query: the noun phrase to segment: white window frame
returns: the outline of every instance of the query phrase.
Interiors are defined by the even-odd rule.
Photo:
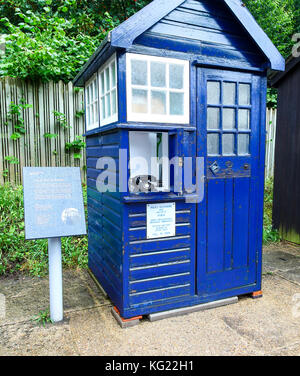
[[[89,131],[95,129],[99,127],[99,92],[98,83],[99,85],[97,74],[95,74],[86,82],[85,87],[85,108],[86,130]],[[94,81],[96,85],[96,89],[97,97],[93,102],[89,103],[89,89],[94,83]],[[94,114],[95,122],[93,123],[89,123],[88,119],[90,119],[91,113],[91,107]],[[98,108],[98,113],[95,117],[96,113],[95,109]]]
[[[170,175],[169,152],[169,136],[167,132],[159,131],[150,131],[150,132],[135,130],[137,131],[129,131],[129,161],[130,179],[136,176],[132,176],[132,158],[144,158],[148,164],[148,170],[143,172],[141,175],[151,175],[152,172],[158,180],[159,174],[159,164],[163,165],[162,166],[162,187],[157,187],[156,190],[158,192],[170,192]],[[149,135],[149,133],[155,134],[162,133],[162,150],[163,154],[160,160],[157,160],[156,155],[145,155],[145,151],[141,152],[136,151],[136,149],[143,149],[143,144],[136,142],[136,138],[140,135]],[[139,165],[139,169],[143,169],[143,164]]]
[[[98,72],[98,77],[99,87],[98,89],[99,101],[100,127],[113,123],[118,121],[118,67],[117,63],[116,54],[115,54],[102,66],[101,66]],[[116,90],[116,113],[107,118],[103,119],[102,116],[102,99],[107,100],[105,98],[108,93],[110,94],[110,107],[112,111],[112,96],[111,94],[113,90]],[[115,86],[109,88],[111,89],[107,91],[105,75],[105,70],[109,67],[110,82],[112,82],[112,73],[111,66],[114,61],[115,67]],[[101,92],[102,84],[102,73],[104,73],[104,93],[103,96]],[[105,103],[106,112],[107,110],[105,101]]]
[[[128,53],[126,55],[126,76],[127,98],[127,121],[158,123],[187,124],[190,124],[190,66],[189,61],[186,60],[169,58],[138,54]],[[131,80],[131,60],[136,60],[147,61],[147,65],[148,85],[132,85]],[[151,84],[151,72],[150,70],[151,62],[157,62],[166,63],[166,88],[152,87]],[[143,89],[148,91],[148,113],[132,113],[132,89]],[[163,115],[151,113],[151,90],[160,91],[164,91],[167,93],[166,98],[166,104],[167,114]],[[169,87],[169,68],[170,64],[178,64],[183,65],[184,69],[183,85],[183,89],[173,89]],[[184,115],[169,115],[170,103],[170,92],[177,93],[184,93]]]

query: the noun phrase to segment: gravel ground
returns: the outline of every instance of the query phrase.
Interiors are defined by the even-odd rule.
[[[300,355],[300,310],[297,306],[297,300],[300,307],[300,248],[283,244],[265,248],[264,253],[263,299],[253,300],[248,297],[240,297],[237,304],[163,320],[151,323],[145,319],[137,326],[122,330],[110,313],[111,303],[96,286],[87,272],[71,271],[64,271],[65,319],[63,323],[53,325],[39,326],[30,319],[40,311],[48,307],[48,279],[25,278],[0,280],[0,292],[6,296],[6,317],[0,320],[0,355],[173,355]]]

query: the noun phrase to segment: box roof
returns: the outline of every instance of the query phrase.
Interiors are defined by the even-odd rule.
[[[183,4],[186,0],[154,0],[149,4],[110,32],[107,37],[89,60],[83,67],[74,80],[74,84],[78,85],[82,84],[82,79],[88,69],[99,55],[106,49],[108,45],[113,48],[122,48],[127,49],[131,47],[134,42],[134,40],[154,25],[179,6]],[[267,35],[261,28],[241,0],[219,0],[225,3],[236,19],[240,23],[268,60],[270,64],[270,68],[274,70],[283,71],[285,67],[285,63],[284,59]]]

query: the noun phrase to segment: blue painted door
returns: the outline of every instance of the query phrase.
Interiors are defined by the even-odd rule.
[[[197,144],[197,156],[204,158],[206,171],[204,200],[197,207],[197,294],[203,296],[212,295],[256,283],[256,248],[258,211],[257,207],[258,193],[259,151],[260,77],[252,74],[197,68],[197,125],[198,129]]]

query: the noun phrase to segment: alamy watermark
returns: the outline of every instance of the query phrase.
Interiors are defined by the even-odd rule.
[[[6,314],[6,302],[5,295],[0,293],[0,320],[5,318]]]
[[[96,169],[100,171],[96,181],[96,187],[99,192],[114,192],[127,193],[128,191],[133,194],[158,192],[156,193],[170,192],[185,196],[186,203],[198,203],[202,201],[204,197],[205,170],[203,157],[182,157],[174,156],[171,160],[167,157],[151,157],[147,158],[143,157],[136,157],[128,159],[128,149],[120,149],[119,152],[118,164],[114,158],[108,157],[102,157],[97,160]]]
[[[293,57],[297,58],[300,57],[300,33],[295,33],[292,37],[292,41],[295,42],[295,43],[292,49],[292,53]]]

